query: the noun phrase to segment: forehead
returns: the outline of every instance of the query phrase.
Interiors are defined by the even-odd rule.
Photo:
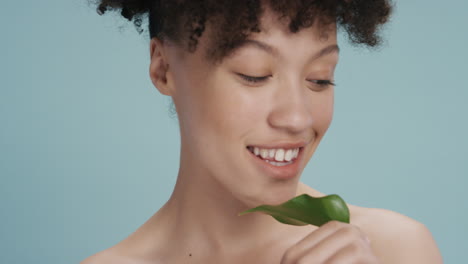
[[[250,36],[234,49],[224,58],[224,62],[233,59],[249,60],[254,57],[257,59],[264,57],[256,57],[260,53],[272,58],[277,62],[285,66],[301,65],[305,65],[322,58],[330,58],[329,62],[334,62],[338,59],[339,49],[336,38],[336,34],[332,27],[327,31],[312,27],[304,29],[296,33],[292,33],[277,25],[270,26],[268,31],[250,35]],[[333,55],[331,57],[326,55]]]
[[[266,6],[259,18],[259,24],[260,32],[251,32],[247,37],[247,41],[237,42],[232,45],[232,49],[217,63],[221,63],[225,59],[246,47],[250,46],[245,44],[250,40],[259,40],[272,46],[277,47],[279,51],[301,51],[320,50],[337,42],[336,33],[336,24],[332,23],[325,25],[319,24],[317,19],[312,26],[303,28],[297,32],[294,33],[289,30],[289,21],[286,19],[280,19],[280,15],[276,13]],[[198,44],[194,54],[198,59],[202,59],[207,63],[212,63],[213,61],[210,57],[216,49],[224,47],[218,47],[219,41],[219,35],[214,31],[218,30],[216,22],[209,20],[206,24],[204,33],[198,39]],[[190,57],[192,55],[186,54]]]
[[[293,52],[320,50],[327,46],[335,45],[337,51],[336,23],[324,24],[320,24],[320,20],[316,20],[312,25],[313,26],[303,28],[297,32],[291,32],[289,26],[290,21],[287,19],[281,19],[280,15],[274,12],[269,8],[267,6],[259,19],[260,32],[254,32],[249,35],[246,40],[238,44],[237,46],[232,52],[233,54],[237,50],[245,47],[254,46],[262,48],[258,43],[269,43],[274,48],[272,49],[267,46],[262,47],[265,50],[269,50],[271,54],[279,57],[280,54],[295,53]],[[256,40],[260,41],[255,43]]]

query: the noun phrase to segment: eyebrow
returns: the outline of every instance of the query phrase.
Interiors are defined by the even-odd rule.
[[[265,43],[257,40],[249,39],[247,39],[243,41],[243,42],[239,47],[239,48],[246,45],[251,45],[255,47],[259,48],[270,54],[274,56],[279,56],[279,52],[276,48]],[[312,56],[310,59],[312,61],[324,56],[330,54],[334,52],[339,53],[340,49],[338,45],[334,44],[333,44],[324,48]]]

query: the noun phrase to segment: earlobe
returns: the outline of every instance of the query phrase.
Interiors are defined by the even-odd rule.
[[[156,38],[152,38],[150,42],[150,56],[151,60],[149,70],[150,77],[154,86],[159,90],[159,92],[165,95],[172,96],[172,83],[169,76],[170,74],[169,66],[164,49],[164,45],[162,41]]]

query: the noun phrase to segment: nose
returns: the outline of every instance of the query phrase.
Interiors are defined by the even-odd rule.
[[[314,122],[314,119],[312,111],[312,101],[308,95],[304,93],[309,91],[303,87],[297,86],[300,84],[289,84],[289,86],[278,88],[274,98],[273,103],[274,105],[268,117],[268,122],[271,127],[278,129],[285,130],[290,133],[300,133],[308,129],[310,129]]]

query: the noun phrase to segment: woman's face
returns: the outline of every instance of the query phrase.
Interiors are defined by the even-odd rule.
[[[334,80],[334,70],[338,60],[337,42],[335,24],[325,31],[329,34],[324,37],[316,26],[305,29],[297,33],[290,33],[284,24],[280,24],[272,12],[267,9],[261,20],[262,32],[251,35],[248,41],[218,65],[214,65],[205,59],[208,31],[199,39],[199,45],[195,53],[186,53],[180,58],[180,49],[174,48],[168,52],[169,70],[174,89],[172,95],[180,123],[182,142],[182,162],[181,166],[193,166],[186,171],[202,174],[194,176],[214,181],[220,187],[219,192],[229,193],[249,206],[265,203],[275,204],[295,196],[300,175],[313,154],[331,123],[333,112],[334,89],[332,85],[321,86],[319,80]],[[244,76],[265,77],[262,79],[250,79]],[[285,160],[275,164],[272,160]],[[255,155],[258,147],[259,156]]]

